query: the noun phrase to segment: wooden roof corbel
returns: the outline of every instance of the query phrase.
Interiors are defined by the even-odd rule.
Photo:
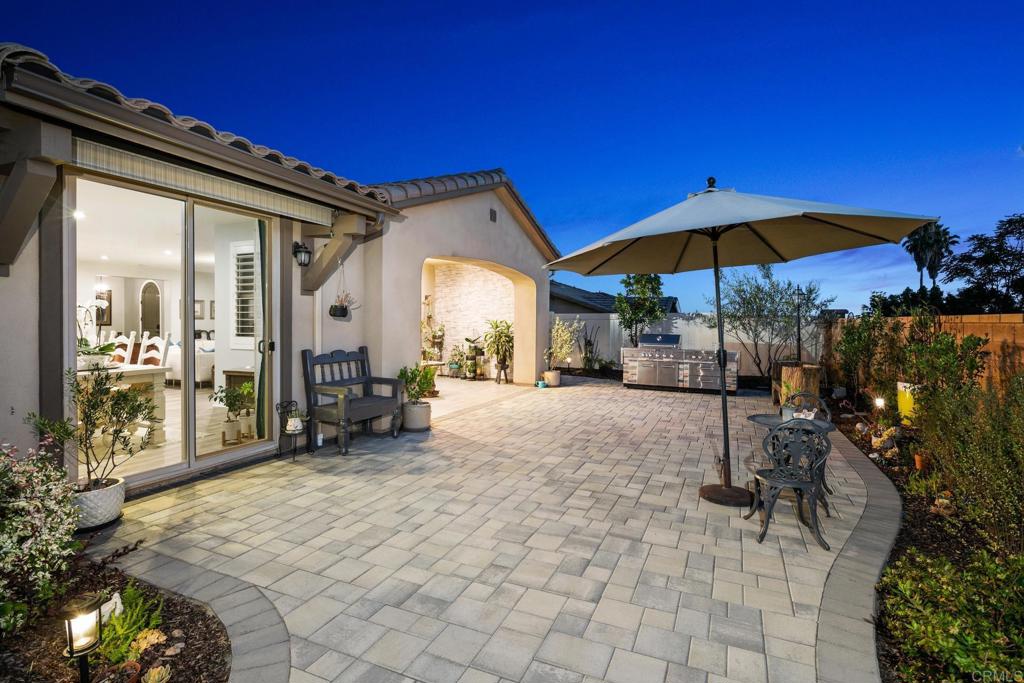
[[[358,240],[366,235],[366,218],[360,214],[342,213],[335,217],[334,222],[327,234],[321,226],[311,227],[309,231],[303,225],[303,237],[328,237],[328,242],[320,251],[315,260],[301,275],[301,291],[312,292],[320,289],[323,285],[354,250]]]
[[[30,239],[39,213],[57,178],[57,167],[71,159],[71,130],[7,110],[0,110],[0,173],[6,176],[0,187],[0,276],[6,276]]]

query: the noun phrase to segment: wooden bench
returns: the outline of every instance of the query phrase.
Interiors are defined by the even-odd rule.
[[[366,433],[372,433],[372,419],[391,416],[390,431],[392,436],[397,437],[401,426],[403,383],[397,379],[372,376],[367,347],[361,346],[357,352],[337,350],[315,356],[310,349],[301,351],[307,407],[310,419],[307,423],[307,442],[311,451],[314,440],[314,427],[316,422],[331,424],[337,428],[339,449],[342,454],[348,454],[352,423],[362,422]],[[376,393],[377,387],[387,387],[387,393]]]

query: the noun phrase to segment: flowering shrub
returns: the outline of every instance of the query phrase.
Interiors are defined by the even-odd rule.
[[[977,552],[965,568],[954,567],[947,559],[929,557],[912,550],[886,570],[880,583],[885,593],[882,605],[882,618],[898,644],[902,657],[900,677],[908,681],[958,681],[981,680],[980,672],[1005,672],[1009,677],[1001,680],[1020,680],[1012,675],[1024,668],[1024,556],[1018,555],[1003,559],[981,551]]]
[[[38,451],[30,451],[25,458],[15,458],[16,449],[0,443],[0,634],[10,634],[24,624],[31,609],[35,609],[60,592],[56,579],[66,570],[77,545],[73,539],[77,521],[77,512],[73,500],[73,485],[66,480],[65,471],[55,463],[49,449],[50,444],[44,442]]]

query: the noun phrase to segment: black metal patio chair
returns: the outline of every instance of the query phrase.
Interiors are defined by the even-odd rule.
[[[827,498],[824,488],[824,471],[827,458],[831,450],[831,443],[826,433],[808,419],[794,419],[781,424],[772,429],[763,441],[764,452],[773,466],[756,470],[754,499],[744,519],[749,519],[759,509],[764,509],[764,517],[757,541],[761,543],[766,535],[778,497],[786,487],[793,489],[796,497],[798,516],[801,522],[810,527],[818,544],[827,551],[830,547],[823,538],[818,517],[818,503],[822,504],[830,516]],[[805,495],[810,509],[810,524],[805,517],[803,506]]]

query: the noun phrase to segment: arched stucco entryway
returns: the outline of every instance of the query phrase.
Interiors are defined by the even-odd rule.
[[[453,345],[463,343],[465,338],[481,336],[487,330],[487,320],[499,319],[512,321],[515,337],[515,346],[512,368],[512,381],[519,384],[530,384],[536,379],[537,337],[537,288],[534,279],[519,271],[504,265],[486,260],[466,257],[444,256],[424,259],[421,281],[421,302],[429,301],[436,324],[445,326],[443,357],[446,361]]]

